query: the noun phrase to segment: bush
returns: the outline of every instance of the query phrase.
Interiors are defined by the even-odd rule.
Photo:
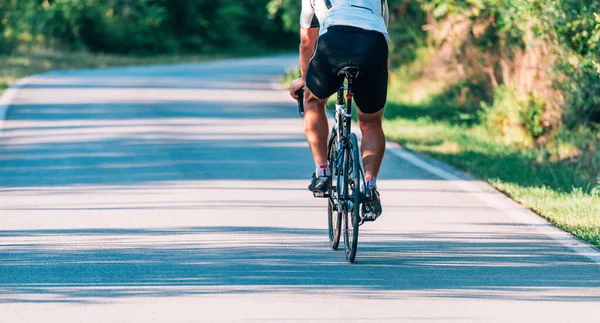
[[[527,135],[523,128],[521,120],[522,102],[518,99],[515,90],[502,85],[494,90],[494,98],[492,106],[482,101],[482,108],[480,117],[484,122],[487,128],[501,138],[507,144],[531,145],[532,141],[530,136]]]
[[[0,3],[0,53],[7,54],[13,52],[24,44],[30,44],[34,42],[34,30],[40,17],[35,10],[37,3],[33,1],[11,0],[2,0]]]
[[[559,68],[566,76],[566,80],[562,82],[557,82],[557,86],[562,89],[566,97],[566,101],[563,118],[565,125],[572,129],[576,129],[582,126],[597,128],[600,124],[600,73],[592,60],[585,58],[580,62],[573,64],[566,62],[562,63]]]
[[[218,1],[200,0],[29,0],[2,0],[0,4],[0,51],[10,53],[24,46],[38,45],[70,49],[86,49],[96,52],[121,53],[155,53],[189,51],[205,51],[214,49],[255,48],[267,46],[277,48],[287,48],[291,45],[297,43],[297,36],[285,31],[281,14],[274,14],[269,20],[267,9],[268,0],[224,0]]]

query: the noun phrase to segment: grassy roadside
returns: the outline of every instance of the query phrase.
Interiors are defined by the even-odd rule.
[[[396,86],[391,86],[383,126],[387,137],[391,140],[398,142],[408,149],[422,153],[447,163],[469,174],[486,181],[518,202],[545,218],[558,227],[600,247],[600,194],[594,190],[595,184],[581,173],[576,162],[568,160],[562,161],[548,161],[543,150],[525,149],[506,145],[477,122],[472,113],[465,112],[463,108],[455,106],[448,106],[446,101],[421,93],[410,93],[405,83],[396,79]],[[285,78],[286,83],[295,77],[297,71],[290,71]]]

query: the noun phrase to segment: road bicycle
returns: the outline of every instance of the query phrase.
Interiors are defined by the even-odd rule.
[[[338,75],[345,77],[345,84],[338,88],[335,113],[335,121],[328,139],[328,160],[333,183],[328,193],[321,195],[314,193],[315,197],[328,198],[328,221],[329,241],[332,249],[337,250],[339,245],[341,233],[343,227],[345,254],[348,262],[353,263],[355,259],[357,250],[359,228],[365,221],[373,221],[374,217],[368,215],[364,203],[366,199],[364,189],[366,185],[363,168],[361,162],[361,156],[356,135],[351,132],[353,95],[352,88],[354,80],[360,75],[359,67],[349,66],[339,70]],[[300,116],[304,117],[304,89],[299,92],[298,109]]]

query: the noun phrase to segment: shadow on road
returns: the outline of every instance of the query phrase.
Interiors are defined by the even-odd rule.
[[[345,264],[343,253],[330,250],[324,239],[326,230],[268,227],[193,227],[160,230],[130,229],[48,230],[0,231],[0,238],[25,239],[36,243],[10,246],[10,252],[2,254],[0,266],[0,302],[26,302],[32,294],[35,302],[100,302],[122,297],[165,297],[197,294],[256,293],[324,289],[354,297],[379,298],[462,298],[515,299],[535,301],[600,301],[600,295],[570,293],[600,286],[600,273],[597,265],[573,260],[567,250],[547,245],[544,240],[501,234],[478,235],[460,243],[456,240],[458,232],[423,232],[411,234],[381,234],[364,231],[356,265]],[[60,235],[62,243],[44,244],[44,239]],[[91,238],[105,242],[100,246],[85,243]]]

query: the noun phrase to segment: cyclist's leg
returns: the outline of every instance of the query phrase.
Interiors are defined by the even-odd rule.
[[[373,177],[377,177],[385,150],[385,138],[382,127],[383,110],[386,102],[387,95],[388,73],[387,65],[388,55],[388,49],[386,40],[382,34],[374,32],[363,33],[357,37],[357,42],[364,48],[369,48],[369,50],[358,53],[354,59],[361,68],[361,72],[354,85],[354,95],[358,110],[359,123],[362,133],[361,149],[366,178]]]
[[[360,127],[362,132],[361,150],[367,185],[365,189],[366,198],[368,202],[363,206],[363,214],[367,220],[374,220],[382,214],[382,207],[379,193],[377,190],[376,181],[385,151],[386,142],[382,126],[382,120],[384,109],[378,111],[373,113],[366,113],[359,110],[358,114]]]
[[[327,140],[329,132],[327,118],[324,107],[326,103],[326,99],[320,99],[315,96],[308,88],[305,92],[304,121],[304,128],[306,137],[316,165],[327,163]]]
[[[382,127],[383,108],[379,111],[374,113],[365,113],[359,110],[358,113],[359,121],[359,125],[362,133],[361,148],[363,162],[365,173],[365,178],[377,177],[379,172],[385,151],[386,143],[385,136]]]
[[[315,161],[316,166],[327,162],[327,142],[329,130],[327,119],[324,108],[328,97],[335,93],[342,83],[344,79],[336,74],[337,70],[335,66],[339,65],[340,60],[347,60],[347,58],[341,56],[339,48],[341,44],[334,30],[328,32],[320,36],[313,56],[309,64],[306,76],[306,86],[308,90],[305,93],[305,108],[304,123],[305,133]]]

